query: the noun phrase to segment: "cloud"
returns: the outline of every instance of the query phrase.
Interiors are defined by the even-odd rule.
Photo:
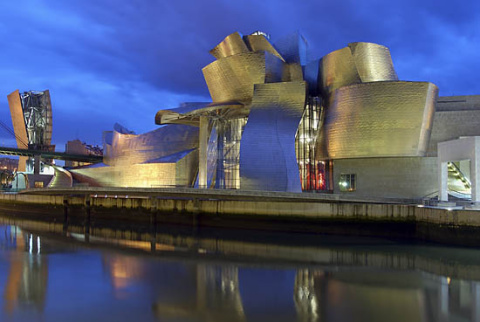
[[[183,101],[205,101],[210,99],[201,69],[214,60],[207,52],[229,34],[236,31],[247,34],[256,30],[262,30],[272,35],[272,41],[299,29],[308,39],[312,58],[317,58],[356,41],[371,41],[390,47],[397,73],[401,79],[430,81],[438,85],[442,95],[478,94],[480,90],[476,77],[479,68],[477,58],[479,39],[480,4],[471,0],[463,1],[452,6],[451,2],[427,0],[382,1],[378,0],[298,1],[291,0],[241,1],[219,0],[179,0],[175,1],[141,0],[122,2],[111,0],[82,1],[78,0],[20,0],[15,2],[3,1],[0,5],[0,35],[3,45],[0,55],[0,97],[0,119],[11,122],[5,96],[17,88],[23,91],[50,89],[54,108],[54,139],[58,144],[77,137],[86,140],[101,141],[101,131],[110,129],[113,123],[118,122],[140,133],[155,128],[153,117],[157,109],[174,107]],[[0,139],[5,136],[0,130]]]

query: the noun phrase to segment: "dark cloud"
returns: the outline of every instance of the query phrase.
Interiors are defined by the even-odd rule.
[[[428,0],[383,1],[379,0],[296,1],[292,0],[242,1],[218,0],[179,0],[175,1],[149,0],[124,1],[108,0],[85,1],[75,0],[21,0],[14,2],[4,0],[0,6],[0,35],[3,45],[0,54],[0,97],[0,118],[8,123],[10,119],[5,96],[13,90],[50,89],[54,108],[54,139],[58,144],[76,138],[100,142],[102,130],[109,130],[114,122],[119,122],[139,132],[154,129],[153,118],[157,109],[174,107],[182,101],[209,100],[209,94],[200,69],[214,60],[207,52],[231,32],[238,31],[246,34],[261,29],[272,35],[273,41],[299,29],[308,40],[312,58],[318,58],[351,42],[368,41],[383,44],[390,48],[397,72],[401,79],[431,81],[439,86],[442,95],[480,94],[480,86],[476,80],[478,65],[476,54],[479,50],[480,4],[472,0],[457,3]],[[0,140],[6,135],[0,130]]]

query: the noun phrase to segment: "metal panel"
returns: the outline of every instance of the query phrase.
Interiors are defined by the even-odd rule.
[[[319,79],[319,74],[320,60],[317,59],[310,62],[305,66],[305,80],[307,81],[309,90],[309,95],[312,96],[319,96],[320,94],[318,87]]]
[[[19,90],[16,90],[7,96],[11,115],[14,132],[16,137],[17,147],[21,149],[28,149],[28,141],[26,128],[23,113]],[[26,162],[29,158],[20,156],[19,159],[17,171],[22,172],[26,171]]]
[[[262,35],[248,35],[243,37],[247,45],[252,52],[265,51],[266,51],[274,55],[283,61],[285,61],[283,58],[268,40]]]
[[[384,46],[372,43],[357,42],[349,44],[357,69],[359,75],[363,83],[364,82],[399,80],[394,68],[389,49]]]
[[[274,46],[287,63],[295,63],[304,66],[307,62],[307,50],[308,46],[307,42],[303,36],[297,31],[282,38],[275,42]]]
[[[172,187],[176,185],[176,163],[151,163],[145,164],[120,165],[99,167],[89,167],[70,170],[74,178],[80,182],[88,183],[93,186],[130,187]]]
[[[251,101],[253,94],[253,85],[261,83],[279,81],[282,76],[282,66],[283,62],[278,58],[267,52],[258,52],[252,53],[250,52],[227,57],[216,61],[203,68],[203,73],[212,98],[213,102],[236,101],[247,102]]]
[[[88,183],[93,186],[132,187],[171,187],[176,186],[191,187],[197,172],[198,162],[198,150],[193,150],[184,154],[180,159],[169,162],[157,162],[137,164],[117,164],[113,166],[97,166],[79,168],[70,170],[74,178],[80,182]]]
[[[249,51],[241,36],[238,32],[236,32],[226,37],[223,41],[210,51],[210,54],[214,56],[217,60],[218,59],[238,54],[243,53],[247,53]]]
[[[250,190],[259,190],[282,191],[301,192],[299,173],[295,152],[295,136],[304,110],[306,97],[306,82],[286,82],[271,84],[255,84],[255,93],[249,118],[243,133],[240,149],[240,165],[241,189]]]
[[[328,155],[320,155],[320,159],[328,159],[391,156],[424,156],[426,151],[432,127],[435,104],[438,88],[433,84],[425,82],[398,82],[373,82],[342,87],[335,92],[334,103],[327,109],[324,124],[324,135],[320,143],[327,147]]]
[[[320,60],[320,80],[319,84],[321,93],[326,96],[330,95],[332,93],[337,89],[341,87],[361,82],[350,48],[346,47],[328,54]]]
[[[28,141],[27,134],[22,107],[19,90],[15,90],[15,91],[11,93],[7,96],[11,115],[12,121],[17,143],[17,147],[23,149],[28,149]]]
[[[186,125],[167,125],[156,130],[140,135],[124,134],[114,131],[111,145],[109,149],[105,149],[104,154],[104,162],[109,165],[126,165],[137,164],[187,150],[198,148],[198,128]]]
[[[43,93],[42,98],[42,102],[46,109],[46,121],[44,135],[44,139],[45,145],[51,145],[52,131],[52,111],[51,100],[49,92],[49,90],[45,90]]]
[[[282,79],[282,81],[286,82],[291,81],[303,81],[304,79],[303,71],[302,66],[296,63],[292,63],[290,64],[285,64]]]
[[[322,58],[320,64],[320,78],[319,87],[321,93],[326,96],[330,95],[337,89],[341,87],[363,82],[386,81],[393,81],[398,80],[391,58],[390,53],[387,47],[372,43],[357,42],[349,44],[349,46],[330,53]]]

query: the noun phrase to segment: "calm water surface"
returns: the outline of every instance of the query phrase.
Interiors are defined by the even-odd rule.
[[[411,321],[480,321],[480,250],[442,247],[436,245],[399,243],[387,240],[361,238],[289,235],[227,231],[222,234],[217,232],[191,231],[165,227],[154,232],[141,232],[123,228],[66,227],[62,225],[0,218],[0,321]]]

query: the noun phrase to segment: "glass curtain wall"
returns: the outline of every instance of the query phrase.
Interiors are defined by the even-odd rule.
[[[296,135],[296,153],[299,169],[302,188],[302,191],[318,191],[327,189],[326,180],[326,170],[325,161],[315,161],[316,143],[320,129],[322,125],[323,114],[323,109],[321,103],[321,99],[318,97],[308,97],[304,112]]]
[[[244,127],[247,121],[246,117],[242,118],[230,119],[227,120],[221,119],[216,120],[215,127],[217,134],[217,157],[215,181],[215,188],[222,189],[240,189],[240,166],[239,162],[240,150],[240,142]]]

